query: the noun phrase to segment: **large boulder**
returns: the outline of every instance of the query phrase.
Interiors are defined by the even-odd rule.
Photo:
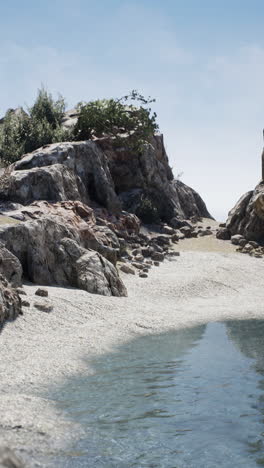
[[[68,285],[78,287],[97,294],[121,296],[126,294],[126,290],[114,266],[97,252],[85,248],[85,234],[89,233],[89,226],[84,231],[83,239],[80,231],[72,224],[66,225],[65,220],[51,214],[45,215],[36,220],[16,224],[4,225],[0,227],[0,239],[5,245],[21,262],[24,275],[32,282],[45,285]]]
[[[249,191],[241,197],[233,209],[229,213],[226,225],[227,229],[231,235],[239,234],[248,240],[252,240],[264,242],[264,182],[261,182],[253,191]]]
[[[81,142],[69,142],[47,145],[27,155],[10,167],[6,173],[0,180],[0,199],[18,202],[24,204],[30,203],[34,199],[41,199],[53,201],[76,199],[86,202],[90,199],[101,204],[111,211],[116,212],[120,212],[120,203],[116,194],[112,178],[110,173],[106,156],[97,144],[91,141],[85,141]]]

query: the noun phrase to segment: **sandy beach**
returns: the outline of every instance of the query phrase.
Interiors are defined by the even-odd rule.
[[[147,279],[121,274],[129,291],[127,298],[105,297],[70,288],[48,287],[49,297],[55,308],[49,313],[37,311],[34,307],[36,285],[25,284],[24,288],[31,304],[16,321],[5,326],[0,337],[1,358],[0,365],[1,378],[0,393],[0,432],[1,444],[10,446],[30,466],[53,466],[43,463],[43,458],[64,448],[81,434],[82,428],[66,419],[54,402],[46,396],[51,386],[55,388],[72,376],[93,371],[87,367],[87,357],[110,352],[122,343],[142,335],[153,334],[209,322],[234,319],[264,318],[263,304],[264,272],[263,260],[236,253],[231,243],[218,240],[211,236],[206,238],[184,240],[176,248],[181,252],[180,256],[166,261],[158,267],[153,267]]]

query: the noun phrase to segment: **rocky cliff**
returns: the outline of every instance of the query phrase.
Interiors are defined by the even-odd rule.
[[[230,235],[240,234],[248,240],[253,240],[261,242],[264,242],[264,183],[262,182],[257,185],[255,189],[244,194],[239,200],[235,206],[230,212],[226,223],[226,227],[230,234]]]
[[[129,150],[126,145],[117,147],[111,138],[101,138],[93,141],[67,142],[47,145],[27,155],[6,169],[0,180],[0,207],[1,213],[0,240],[18,261],[25,277],[36,283],[68,285],[81,288],[93,293],[119,296],[127,293],[115,266],[118,260],[132,263],[134,269],[139,270],[142,277],[146,276],[152,263],[163,259],[172,238],[177,242],[177,232],[172,228],[186,227],[187,219],[194,217],[210,217],[205,204],[197,193],[179,181],[174,180],[165,149],[162,135],[155,135],[139,152]],[[147,199],[159,220],[158,234],[155,239],[140,232],[140,221],[136,214],[140,214],[141,202]]]

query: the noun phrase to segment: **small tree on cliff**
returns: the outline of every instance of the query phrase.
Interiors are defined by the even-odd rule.
[[[19,159],[24,154],[32,151],[46,144],[61,141],[66,141],[72,138],[70,132],[63,129],[61,125],[65,110],[65,101],[61,96],[56,100],[42,87],[39,91],[34,105],[26,112],[20,107],[19,112],[12,110],[8,110],[0,126],[0,158],[4,163],[9,164]]]
[[[76,140],[75,141],[85,140],[106,135],[111,137],[114,143],[140,151],[142,146],[158,128],[155,114],[148,105],[156,100],[144,97],[135,90],[130,93],[118,99],[99,100],[86,103],[79,103],[78,108],[79,113],[77,123],[73,129],[69,130],[64,128],[62,124],[65,111],[65,100],[61,96],[56,100],[42,87],[39,91],[34,105],[25,112],[21,107],[19,111],[9,110],[0,124],[0,159],[7,165],[17,160],[24,154],[32,151],[44,145],[51,143]]]
[[[118,99],[99,100],[78,104],[79,115],[77,123],[74,130],[75,140],[82,140],[90,139],[94,137],[110,136],[118,145],[125,142],[133,147],[139,148],[141,144],[147,140],[159,128],[156,119],[157,115],[148,107],[150,103],[155,102],[155,99],[146,98],[134,90],[131,93]]]

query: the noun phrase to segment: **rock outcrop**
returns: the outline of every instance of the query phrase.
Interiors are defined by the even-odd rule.
[[[237,234],[242,235],[245,239],[260,242],[264,242],[264,184],[262,181],[253,191],[249,191],[241,197],[233,209],[229,213],[226,224],[226,228],[231,236]]]
[[[139,150],[133,152],[127,144],[117,146],[109,136],[91,141],[69,142],[52,144],[42,147],[8,167],[0,178],[0,240],[10,254],[13,264],[8,271],[0,254],[0,270],[10,281],[20,283],[22,267],[24,276],[33,282],[45,285],[57,284],[74,286],[97,294],[121,296],[127,293],[115,266],[118,260],[132,264],[145,278],[153,263],[162,261],[169,252],[170,243],[184,236],[196,236],[200,233],[184,219],[194,217],[210,217],[205,205],[197,193],[179,181],[174,180],[165,149],[162,135],[156,135]],[[150,237],[140,232],[140,221],[136,215],[139,206],[146,197],[151,201],[163,223],[155,236]],[[72,118],[77,118],[70,112],[64,123],[71,126]],[[140,249],[136,255],[130,253],[133,249]],[[174,227],[179,227],[182,231],[175,231]]]
[[[76,225],[72,222],[65,223],[67,217],[51,214],[47,215],[41,213],[38,219],[0,227],[0,239],[5,245],[22,264],[24,275],[31,281],[39,284],[50,285],[54,284],[75,286],[92,293],[117,296],[126,295],[126,290],[114,266],[97,252],[81,246],[89,243],[90,235],[97,240],[85,223],[77,225],[78,216],[76,216]]]
[[[53,202],[71,200],[79,200],[88,205],[96,203],[105,208],[112,213],[120,213],[122,209],[135,213],[143,196],[148,196],[157,207],[162,221],[168,222],[175,216],[184,219],[194,216],[211,217],[204,203],[199,195],[180,181],[173,180],[173,176],[164,146],[162,135],[154,135],[150,143],[145,144],[143,151],[133,152],[125,148],[116,148],[110,138],[103,138],[95,142],[91,141],[64,143],[48,145],[27,155],[13,165],[9,169],[0,180],[0,200],[18,203],[25,205],[37,200],[47,200]]]

